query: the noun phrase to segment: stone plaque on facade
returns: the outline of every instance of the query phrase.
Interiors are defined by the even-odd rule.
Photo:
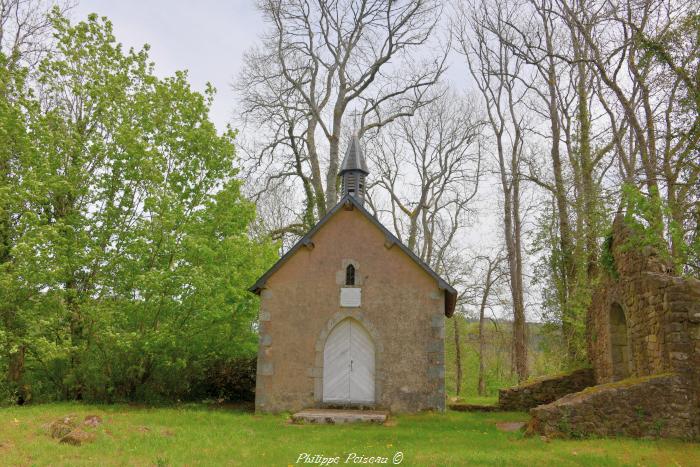
[[[361,307],[361,288],[341,288],[340,299],[340,307]]]

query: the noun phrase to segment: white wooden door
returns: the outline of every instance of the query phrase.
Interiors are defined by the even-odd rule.
[[[350,334],[351,325],[349,320],[344,320],[333,328],[325,343],[324,352],[323,387],[323,398],[324,402],[347,402],[349,398]]]
[[[375,390],[374,386],[375,368],[375,354],[373,341],[367,332],[360,324],[352,320],[348,320],[351,322],[350,341],[350,369],[349,388],[350,402],[354,402],[373,403]]]
[[[350,319],[346,319],[337,325],[331,332],[326,341],[324,350],[323,393],[323,402],[362,403],[374,403],[374,380],[375,366],[374,343],[365,329],[357,321]]]

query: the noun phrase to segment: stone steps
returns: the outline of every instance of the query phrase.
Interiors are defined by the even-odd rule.
[[[299,424],[303,423],[326,424],[340,424],[361,422],[383,424],[388,418],[388,412],[371,410],[356,410],[334,409],[306,409],[292,415],[292,422]]]

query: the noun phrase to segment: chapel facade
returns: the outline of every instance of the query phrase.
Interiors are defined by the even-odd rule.
[[[445,410],[444,355],[445,318],[453,315],[457,295],[456,290],[404,245],[364,207],[366,179],[369,174],[358,135],[353,135],[339,173],[342,180],[342,199],[269,270],[249,290],[260,295],[259,336],[255,407],[258,412],[296,411],[307,408],[342,407],[374,408],[398,412],[414,412],[424,410]]]

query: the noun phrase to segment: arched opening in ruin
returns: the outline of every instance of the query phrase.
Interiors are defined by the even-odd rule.
[[[630,376],[630,365],[631,357],[628,335],[627,323],[623,309],[618,303],[612,303],[610,310],[609,322],[610,328],[610,343],[612,362],[613,377],[616,381]]]

